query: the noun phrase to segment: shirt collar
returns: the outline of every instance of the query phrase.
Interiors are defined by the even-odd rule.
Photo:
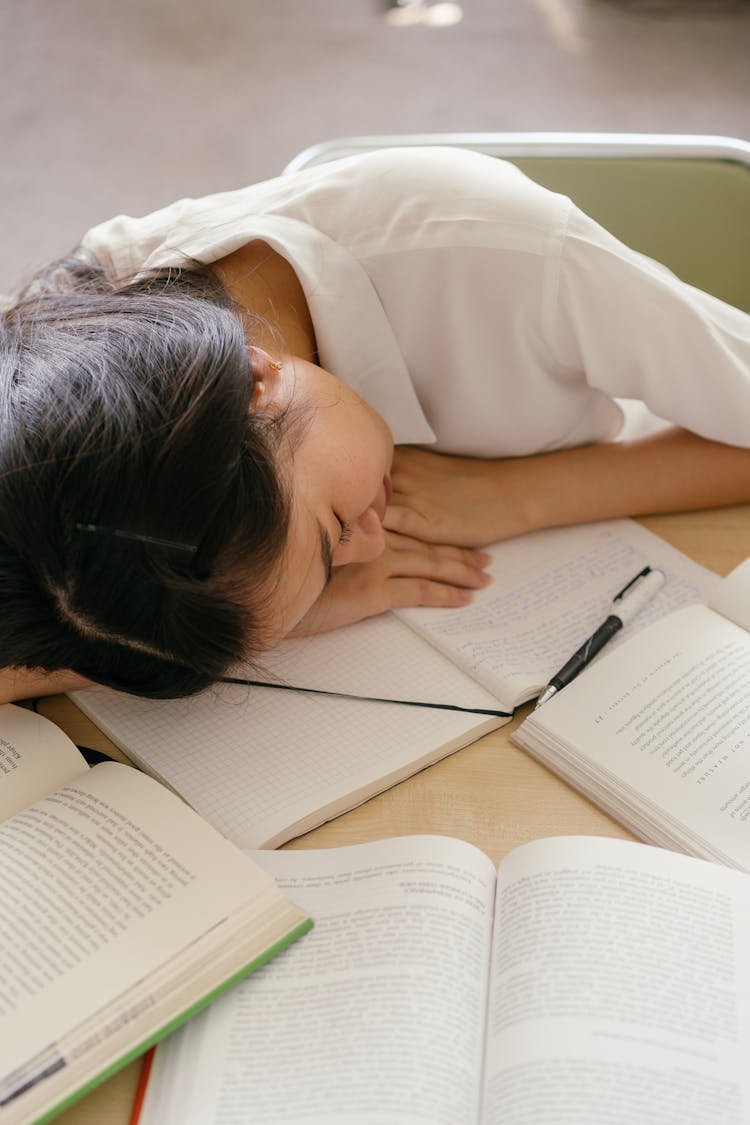
[[[252,216],[237,225],[221,239],[215,229],[171,238],[145,264],[146,269],[174,262],[176,255],[187,256],[207,264],[225,256],[254,239],[262,239],[291,263],[301,282],[312,316],[320,364],[350,386],[383,416],[392,430],[395,443],[433,443],[436,439],[420,405],[402,353],[376,289],[361,264],[344,247],[310,225],[285,215]]]

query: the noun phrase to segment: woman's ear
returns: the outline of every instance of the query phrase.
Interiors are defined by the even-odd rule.
[[[275,397],[278,390],[279,376],[283,366],[280,360],[274,360],[272,356],[264,350],[253,346],[248,346],[248,353],[253,384],[251,399],[251,407],[255,410],[267,405],[269,401]]]

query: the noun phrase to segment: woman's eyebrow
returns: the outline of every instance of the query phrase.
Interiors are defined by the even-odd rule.
[[[320,521],[318,521],[321,547],[321,555],[325,578],[325,586],[330,583],[332,575],[332,546],[330,537],[327,531]]]

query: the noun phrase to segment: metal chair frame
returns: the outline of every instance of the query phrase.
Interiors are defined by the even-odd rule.
[[[385,147],[443,145],[475,150],[514,162],[533,179],[568,196],[623,241],[665,264],[682,279],[750,312],[750,143],[736,138],[705,135],[587,133],[501,132],[497,133],[434,133],[350,136],[326,141],[303,150],[286,167],[283,174],[292,174],[329,161]]]
[[[499,158],[530,157],[582,157],[651,158],[728,160],[743,163],[750,169],[750,142],[725,136],[680,134],[638,134],[555,132],[469,132],[465,133],[433,133],[350,136],[323,142],[306,148],[291,160],[283,170],[283,174],[289,174],[317,164],[383,147],[445,145],[478,150]]]

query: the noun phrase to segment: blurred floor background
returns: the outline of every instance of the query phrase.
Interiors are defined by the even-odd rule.
[[[0,0],[0,239],[0,292],[13,286],[37,266],[72,247],[85,228],[117,212],[140,214],[180,196],[206,193],[273,176],[301,149],[323,140],[351,134],[448,131],[555,130],[724,134],[750,140],[750,0],[462,0],[463,20],[452,27],[394,26],[386,20],[387,0]]]

